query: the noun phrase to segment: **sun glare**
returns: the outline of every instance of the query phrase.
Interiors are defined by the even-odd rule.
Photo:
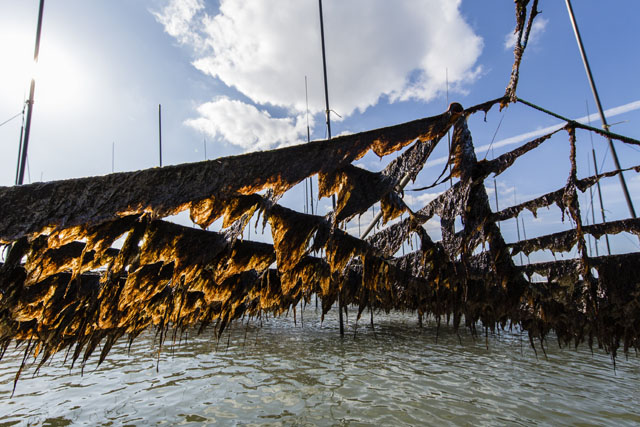
[[[74,56],[70,47],[58,43],[56,39],[43,34],[40,47],[39,59],[36,65],[33,58],[35,35],[17,34],[1,34],[0,38],[12,41],[2,44],[0,53],[4,63],[3,76],[6,86],[4,92],[8,92],[15,97],[28,98],[30,80],[35,77],[36,83],[35,103],[37,109],[55,112],[64,112],[87,101],[87,95],[88,76],[79,60]]]

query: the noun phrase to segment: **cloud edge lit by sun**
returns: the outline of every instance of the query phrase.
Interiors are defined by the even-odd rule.
[[[224,126],[208,124],[230,118],[221,111],[221,100],[213,100],[197,108],[199,116],[185,122],[188,126],[246,150],[274,148],[295,140],[302,141],[306,128],[298,126],[298,118],[305,110],[304,76],[309,78],[309,107],[311,114],[323,114],[324,106],[317,3],[288,0],[279,0],[276,5],[255,0],[221,0],[218,13],[210,16],[202,0],[170,0],[160,12],[154,12],[154,16],[168,34],[192,50],[194,67],[247,97],[232,104],[224,101],[228,107],[239,108],[239,103],[244,103],[243,110],[251,113],[233,120],[248,122],[237,127],[246,134],[245,129],[261,130],[241,140],[220,130]],[[483,68],[476,63],[483,49],[483,41],[466,22],[460,12],[460,1],[440,0],[423,0],[420,7],[408,0],[393,2],[360,0],[346,3],[325,1],[324,8],[331,107],[344,118],[375,106],[382,100],[392,103],[406,101],[428,102],[445,92],[447,80],[450,92],[465,93],[465,87],[477,79]],[[263,113],[275,106],[285,111],[286,117],[272,117]],[[287,126],[287,140],[278,142],[275,137],[281,135],[283,125]],[[247,120],[259,120],[261,125],[252,124]],[[273,126],[265,124],[274,120]],[[270,130],[279,130],[271,135]]]

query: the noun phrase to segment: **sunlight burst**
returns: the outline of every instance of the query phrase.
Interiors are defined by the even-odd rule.
[[[81,105],[87,101],[86,93],[89,79],[83,65],[64,44],[58,42],[55,38],[43,36],[40,48],[39,60],[36,64],[33,59],[34,45],[34,36],[26,33],[18,34],[14,32],[9,38],[9,34],[0,34],[0,39],[5,40],[0,46],[0,56],[6,66],[3,71],[3,78],[12,83],[4,87],[11,93],[2,93],[4,97],[17,99],[18,103],[28,98],[30,81],[34,77],[36,82],[35,104],[38,109],[53,112],[67,112],[75,106]]]

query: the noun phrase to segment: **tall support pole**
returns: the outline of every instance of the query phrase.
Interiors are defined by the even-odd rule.
[[[519,220],[518,222],[519,216],[520,215],[516,215],[515,220],[516,220],[517,238],[517,242],[519,243],[521,239],[520,233]],[[514,188],[514,206],[518,205],[517,204],[517,201],[515,187]],[[519,253],[520,265],[524,265],[523,262],[522,252]]]
[[[320,22],[321,36],[322,50],[323,66],[324,84],[325,98],[326,110],[325,108],[327,132],[328,138],[326,139],[331,139],[330,110],[329,105],[328,86],[327,79],[326,56],[324,36],[323,14],[322,9],[322,0],[319,0],[319,8]]]
[[[26,101],[23,106],[22,113],[22,121],[20,134],[19,139],[19,147],[17,163],[16,167],[16,171],[15,184],[18,185],[19,179],[19,175],[20,167],[22,159],[21,153],[22,151],[22,144],[24,132],[25,124],[25,119]]]
[[[446,99],[447,107],[448,109],[450,104],[449,101],[449,91],[448,72],[448,68],[449,67],[445,68],[446,74],[445,72],[446,82]],[[447,132],[448,148],[448,153],[450,157],[451,155],[451,141],[450,128]],[[449,183],[449,188],[453,187],[452,174],[452,166],[450,162],[449,167],[449,176],[450,174]]]
[[[158,107],[158,114],[159,144],[159,166],[162,167],[162,135],[161,114],[161,104],[159,104]]]
[[[589,189],[591,217],[592,223],[594,225],[596,224],[595,215],[595,211],[593,191],[593,186],[590,186]],[[596,257],[599,257],[598,241],[595,236],[591,236],[590,242],[593,238]],[[587,155],[587,164],[590,165],[590,159]],[[588,172],[589,176],[591,175],[590,166]],[[588,211],[587,213],[587,219],[588,217]]]
[[[21,142],[19,153],[19,161],[16,185],[22,185],[24,180],[24,175],[26,167],[27,156],[31,122],[34,102],[35,84],[35,77],[32,77],[30,85],[30,91],[29,98],[27,102],[27,116],[25,126],[24,137]],[[43,13],[44,4],[44,0],[40,0],[38,19],[34,55],[34,63],[38,63],[38,61]]]
[[[524,240],[526,241],[527,239],[526,229],[525,225],[524,218],[520,218],[522,226]],[[530,256],[528,255],[526,255],[528,262],[527,260],[527,264],[530,264]]]
[[[605,211],[603,203],[602,193],[601,190],[600,182],[599,179],[596,183],[600,204],[602,219],[603,223],[606,223]],[[595,176],[598,176],[598,169],[595,150],[592,147],[592,155],[593,159]],[[608,254],[611,255],[610,243],[608,238],[608,234],[605,234],[605,238]]]
[[[596,181],[601,211],[602,218],[602,222],[606,223],[605,211],[600,184],[600,180],[599,179]],[[590,135],[592,150],[592,156],[594,167],[594,171],[596,178],[598,175],[598,167],[597,163],[596,154],[593,142],[593,136],[591,131]],[[595,216],[593,202],[593,188],[589,186],[591,197],[592,216],[593,224],[595,224]],[[608,255],[611,255],[610,243],[609,242],[608,234],[605,234],[606,245],[607,247]],[[591,124],[588,103],[586,103],[587,118],[590,126]],[[598,251],[598,241],[593,235],[595,242],[596,252],[596,256],[599,256]]]
[[[493,179],[494,188],[494,192],[496,208],[496,212],[499,212],[498,194],[497,189],[497,184],[495,176]],[[500,231],[500,223],[498,222],[497,224]]]
[[[590,67],[582,41],[575,17],[573,11],[570,0],[565,0],[569,15],[581,56],[589,82],[598,110],[602,124],[604,130],[609,131],[609,126],[606,120]],[[625,179],[621,171],[618,175],[625,198],[631,217],[636,218],[636,215],[626,183]],[[609,147],[611,151],[615,166],[619,171],[621,168],[619,161],[612,139],[607,137]]]
[[[325,43],[324,36],[323,11],[322,10],[322,0],[319,0],[319,15],[320,19],[321,41],[322,48],[323,70],[324,81],[325,101],[326,108],[325,109],[327,132],[327,139],[330,140],[331,138],[330,112],[328,90]],[[340,293],[338,294],[339,316],[340,335],[344,337],[343,308]],[[336,207],[336,200],[335,195],[332,195],[332,201],[334,212]]]
[[[310,143],[310,133],[309,118],[308,95],[308,90],[307,77],[305,74],[305,89],[306,111],[307,133],[307,142]],[[314,214],[314,210],[313,205],[314,201],[313,192],[313,178],[309,177],[306,181],[308,181],[309,190],[309,201],[308,199],[309,207],[307,210],[308,213]],[[305,181],[305,188],[307,187],[307,183]]]

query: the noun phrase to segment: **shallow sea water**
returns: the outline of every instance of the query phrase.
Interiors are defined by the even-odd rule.
[[[354,336],[354,322],[348,323],[345,338],[339,336],[335,310],[328,314],[323,324],[314,308],[306,307],[303,326],[289,317],[234,325],[217,343],[210,331],[187,337],[172,346],[169,338],[159,355],[152,331],[139,336],[128,353],[125,341],[114,346],[105,362],[96,369],[98,351],[81,374],[79,367],[62,366],[64,354],[58,355],[34,377],[32,367],[23,373],[12,398],[13,379],[21,361],[21,352],[9,350],[0,364],[0,426],[11,425],[280,425],[638,425],[640,421],[640,356],[618,357],[615,372],[610,356],[599,350],[561,348],[550,340],[546,345],[546,359],[538,345],[538,358],[530,347],[526,336],[505,332],[475,338],[462,328],[458,337],[451,327],[441,325],[436,342],[436,324],[428,323],[420,330],[414,315],[400,313],[376,314],[374,332],[364,314]]]

